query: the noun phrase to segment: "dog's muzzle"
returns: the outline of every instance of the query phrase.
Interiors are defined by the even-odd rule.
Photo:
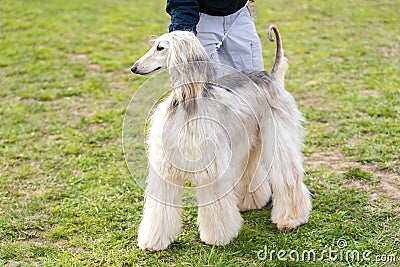
[[[135,63],[131,68],[131,72],[136,74],[137,72],[137,67]]]

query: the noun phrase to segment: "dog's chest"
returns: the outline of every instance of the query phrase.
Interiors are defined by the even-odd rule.
[[[186,171],[192,171],[196,172],[204,169],[212,163],[218,151],[229,149],[229,138],[226,138],[223,128],[217,120],[201,113],[194,116],[189,116],[182,110],[177,110],[172,114],[165,113],[162,105],[153,116],[148,138],[150,151],[161,153],[176,168]]]
[[[164,137],[164,147],[176,154],[177,153],[181,154],[186,160],[193,161],[199,160],[199,159],[210,151],[215,151],[215,145],[218,141],[218,129],[217,129],[214,121],[204,116],[187,117],[183,114],[178,113],[166,121],[163,135]]]

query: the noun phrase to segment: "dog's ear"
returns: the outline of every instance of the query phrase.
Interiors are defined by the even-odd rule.
[[[169,48],[167,60],[167,67],[174,67],[182,64],[186,64],[188,61],[188,56],[191,54],[187,51],[188,49],[187,42],[185,42],[181,39],[179,39],[175,36],[173,36],[177,33],[174,33],[174,35],[170,34],[170,39],[167,41],[168,43]]]
[[[182,64],[185,64],[189,62],[200,61],[205,61],[210,60],[208,56],[200,42],[194,34],[190,32],[182,31],[177,31],[170,33],[169,38],[170,36],[169,43],[170,47],[169,56],[168,60],[169,66],[174,66]]]
[[[178,79],[182,82],[205,81],[211,79],[214,75],[214,68],[213,68],[209,57],[197,37],[192,32],[178,31],[168,34],[169,47],[166,64],[170,74],[175,77],[181,77]]]
[[[170,42],[166,40],[163,40],[161,41],[157,44],[156,49],[157,51],[161,51],[165,49],[169,49],[170,47]]]

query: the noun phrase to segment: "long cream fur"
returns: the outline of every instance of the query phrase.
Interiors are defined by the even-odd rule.
[[[279,33],[276,27],[272,26],[269,30],[271,40],[273,31],[278,42],[276,60],[271,74],[264,72],[247,72],[230,74],[217,79],[217,67],[211,61],[198,40],[192,33],[177,31],[159,37],[152,48],[132,66],[132,71],[137,74],[146,75],[161,69],[168,69],[173,87],[172,92],[157,108],[151,118],[151,123],[147,140],[148,146],[149,168],[143,218],[139,228],[138,245],[143,250],[155,251],[167,248],[180,232],[181,224],[183,186],[186,179],[191,179],[196,186],[198,205],[198,222],[201,240],[207,244],[225,245],[238,235],[242,221],[240,211],[260,208],[267,204],[272,195],[272,220],[280,230],[289,231],[307,222],[311,208],[310,194],[303,182],[303,168],[301,151],[303,134],[302,117],[293,98],[284,88],[284,76],[287,66],[287,61],[283,54]]]

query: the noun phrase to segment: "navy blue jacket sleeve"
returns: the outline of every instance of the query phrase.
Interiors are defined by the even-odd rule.
[[[167,13],[171,16],[171,23],[169,27],[170,32],[177,30],[182,30],[194,32],[197,35],[196,26],[199,20],[199,4],[197,0],[167,0],[167,4],[166,9]]]

